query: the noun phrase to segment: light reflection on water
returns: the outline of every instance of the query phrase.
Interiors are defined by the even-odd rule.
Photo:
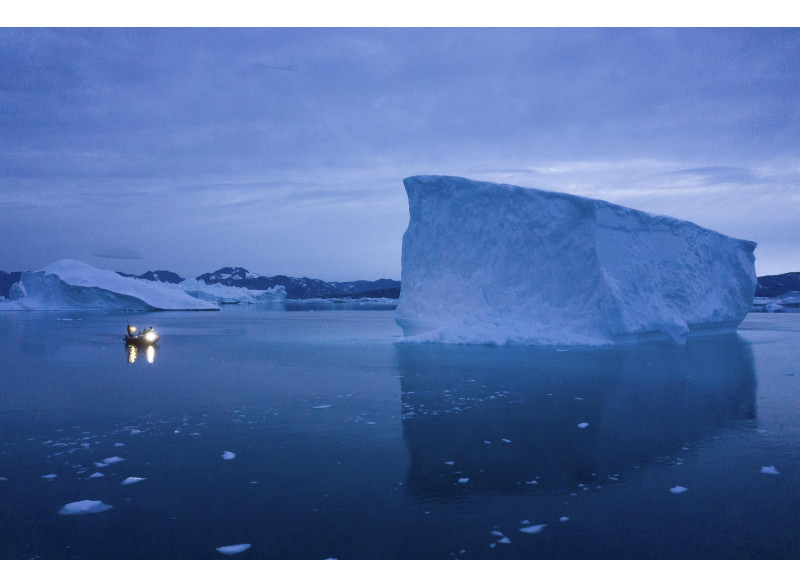
[[[754,363],[749,345],[735,336],[695,339],[682,346],[655,343],[603,349],[565,349],[522,347],[469,347],[422,345],[398,345],[396,351],[399,370],[402,375],[403,433],[411,458],[408,483],[410,489],[421,496],[443,497],[467,491],[463,485],[453,485],[455,479],[469,477],[468,490],[478,492],[527,492],[530,486],[562,492],[597,478],[615,477],[642,467],[725,428],[745,426],[756,417]]]

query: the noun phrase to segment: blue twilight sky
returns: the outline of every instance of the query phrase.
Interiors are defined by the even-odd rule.
[[[401,240],[409,219],[402,178],[418,174],[445,174],[578,194],[688,220],[735,237],[758,241],[756,268],[758,275],[800,271],[800,29],[575,29],[431,28],[81,29],[1,28],[0,33],[0,271],[36,269],[67,256],[103,268],[136,273],[164,268],[189,277],[227,265],[241,265],[254,272],[338,280],[400,278]]]

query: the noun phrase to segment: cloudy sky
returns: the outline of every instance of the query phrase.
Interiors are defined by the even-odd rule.
[[[103,268],[137,273],[164,268],[188,277],[234,264],[265,275],[284,274],[334,280],[400,278],[402,235],[409,219],[402,178],[418,174],[444,174],[572,193],[685,219],[735,237],[757,241],[756,269],[759,276],[800,270],[800,29],[573,29],[433,28],[81,29],[1,28],[0,33],[0,271],[37,269],[66,256]]]

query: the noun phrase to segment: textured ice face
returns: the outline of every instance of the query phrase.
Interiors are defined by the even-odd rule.
[[[446,176],[416,176],[403,180],[409,197],[410,222],[402,243],[402,288],[395,319],[409,340],[458,343],[605,344],[647,338],[684,339],[689,333],[733,331],[751,307],[756,284],[753,251],[756,243],[731,238],[675,218],[653,215],[593,199]]]

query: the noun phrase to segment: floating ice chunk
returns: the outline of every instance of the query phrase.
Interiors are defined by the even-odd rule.
[[[529,534],[536,534],[542,532],[543,528],[547,526],[546,524],[539,524],[535,525],[532,525],[518,529],[522,532]]]
[[[526,482],[527,485],[538,485],[538,481],[536,480],[531,480]]]
[[[510,539],[507,537],[503,537],[502,539],[498,540],[498,543],[509,544],[511,543]]]
[[[244,543],[242,544],[230,545],[216,548],[217,551],[223,554],[228,555],[232,555],[240,553],[250,548],[251,544]]]
[[[326,405],[320,405],[314,406],[311,408],[318,409],[324,409],[332,407],[333,405],[328,404]]]
[[[497,530],[494,530],[490,532],[490,534],[499,537],[504,537],[505,535],[501,532]]]
[[[577,426],[582,429],[588,427],[590,423],[584,422],[580,423]]]
[[[56,478],[57,476],[57,474],[49,474],[47,475],[43,475],[42,478],[51,480]]]
[[[765,466],[760,469],[761,473],[766,474],[770,474],[775,475],[779,474],[778,470],[773,466]]]
[[[107,458],[103,460],[102,461],[103,464],[108,465],[125,461],[125,459],[117,456]]]
[[[121,485],[128,485],[143,481],[147,479],[148,478],[134,477],[129,477],[127,478],[121,482]]]
[[[511,441],[509,439],[503,438],[500,440],[505,443],[511,443]]]
[[[409,340],[449,343],[514,343],[556,345],[608,344],[653,337],[681,341],[690,333],[732,332],[751,309],[755,289],[754,242],[735,239],[682,220],[647,213],[589,198],[445,176],[416,176],[404,179],[409,205],[409,223],[402,242],[402,288],[395,318]]]
[[[114,442],[114,447],[121,447],[125,445],[125,443],[119,442],[115,443]]]
[[[8,481],[8,478],[3,476],[0,476],[0,481]]]
[[[570,517],[564,516],[563,516],[559,518],[559,522],[565,522],[569,521]]]
[[[467,477],[462,477],[464,478],[459,478],[458,481],[460,483],[467,483],[469,482],[469,478]]]
[[[64,505],[61,510],[58,511],[58,514],[67,515],[76,515],[98,513],[113,508],[113,507],[98,500],[82,500]]]
[[[454,461],[447,461],[443,463],[446,465],[454,465]]]
[[[96,472],[92,474],[88,477],[91,479],[97,478],[104,477],[104,474],[100,473],[101,472]]]
[[[236,454],[232,452],[228,451],[224,451],[221,457],[225,460],[231,460],[235,458]]]
[[[683,487],[679,485],[676,485],[676,486],[670,489],[669,491],[674,494],[680,494],[688,490],[686,487]]]

